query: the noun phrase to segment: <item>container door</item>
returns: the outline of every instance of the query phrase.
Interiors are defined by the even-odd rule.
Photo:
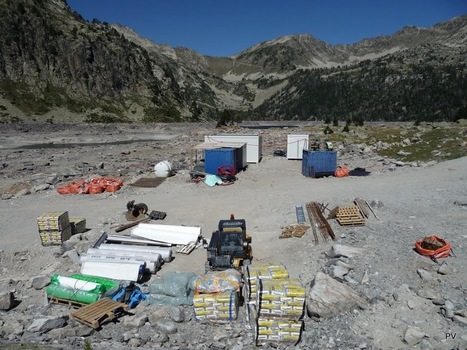
[[[288,135],[287,142],[287,159],[302,159],[303,154],[302,154],[304,149],[308,149],[309,136],[307,135]]]
[[[225,165],[230,165],[236,168],[235,149],[231,148],[221,148],[217,149],[205,150],[205,173],[217,175],[219,167]]]

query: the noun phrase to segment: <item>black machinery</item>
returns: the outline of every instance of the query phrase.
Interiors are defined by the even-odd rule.
[[[204,246],[207,250],[206,272],[213,271],[219,271],[231,268],[240,269],[250,263],[252,259],[251,238],[246,232],[246,223],[244,219],[235,219],[232,214],[229,220],[220,220],[218,226],[218,230],[213,232],[209,244],[204,240]]]

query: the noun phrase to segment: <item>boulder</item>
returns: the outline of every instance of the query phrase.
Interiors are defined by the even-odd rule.
[[[14,306],[14,293],[10,291],[8,292],[0,292],[0,310],[2,310],[6,311],[12,309]]]
[[[60,328],[65,326],[68,318],[67,316],[56,316],[52,317],[49,317],[37,319],[33,321],[31,325],[26,329],[30,332],[32,332],[45,333],[53,329]]]
[[[332,277],[340,281],[344,281],[345,277],[349,272],[349,269],[346,268],[338,265],[333,265],[332,267],[331,265],[330,273]]]
[[[422,341],[422,340],[426,335],[417,327],[412,326],[408,326],[405,332],[404,339],[404,340],[408,345],[413,346],[414,346]]]
[[[350,287],[319,271],[314,280],[312,281],[310,290],[307,297],[307,309],[309,317],[330,317],[347,311],[366,303],[366,300],[360,296]]]
[[[131,317],[125,317],[123,321],[123,324],[126,326],[133,328],[138,328],[143,326],[148,320],[148,316],[144,314],[140,315],[136,315]]]
[[[50,278],[49,276],[41,275],[42,276],[37,276],[32,278],[31,282],[31,286],[35,289],[37,290],[41,290],[42,289],[50,284]]]
[[[177,333],[177,327],[173,321],[167,320],[161,320],[157,322],[156,322],[154,326],[155,328],[164,334],[172,334]]]

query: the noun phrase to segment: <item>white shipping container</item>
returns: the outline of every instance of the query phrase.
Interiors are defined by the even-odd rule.
[[[303,157],[303,150],[305,149],[309,149],[309,135],[288,135],[287,138],[287,159],[302,159]]]
[[[241,143],[246,143],[246,163],[259,163],[261,159],[262,155],[262,135],[255,134],[255,135],[229,134],[223,134],[221,135],[217,135],[205,136],[205,143],[218,143],[222,144],[223,142],[228,143],[236,142]]]

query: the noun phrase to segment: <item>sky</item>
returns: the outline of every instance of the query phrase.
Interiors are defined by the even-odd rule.
[[[143,37],[151,40],[158,44],[164,44],[174,47],[183,47],[192,49],[204,55],[225,57],[237,54],[256,44],[286,35],[309,34],[331,45],[355,43],[363,39],[384,35],[391,35],[405,26],[431,27],[436,24],[467,13],[467,0],[461,0],[230,0],[67,0],[69,6],[87,20],[97,19],[103,22],[116,23],[130,28]]]

